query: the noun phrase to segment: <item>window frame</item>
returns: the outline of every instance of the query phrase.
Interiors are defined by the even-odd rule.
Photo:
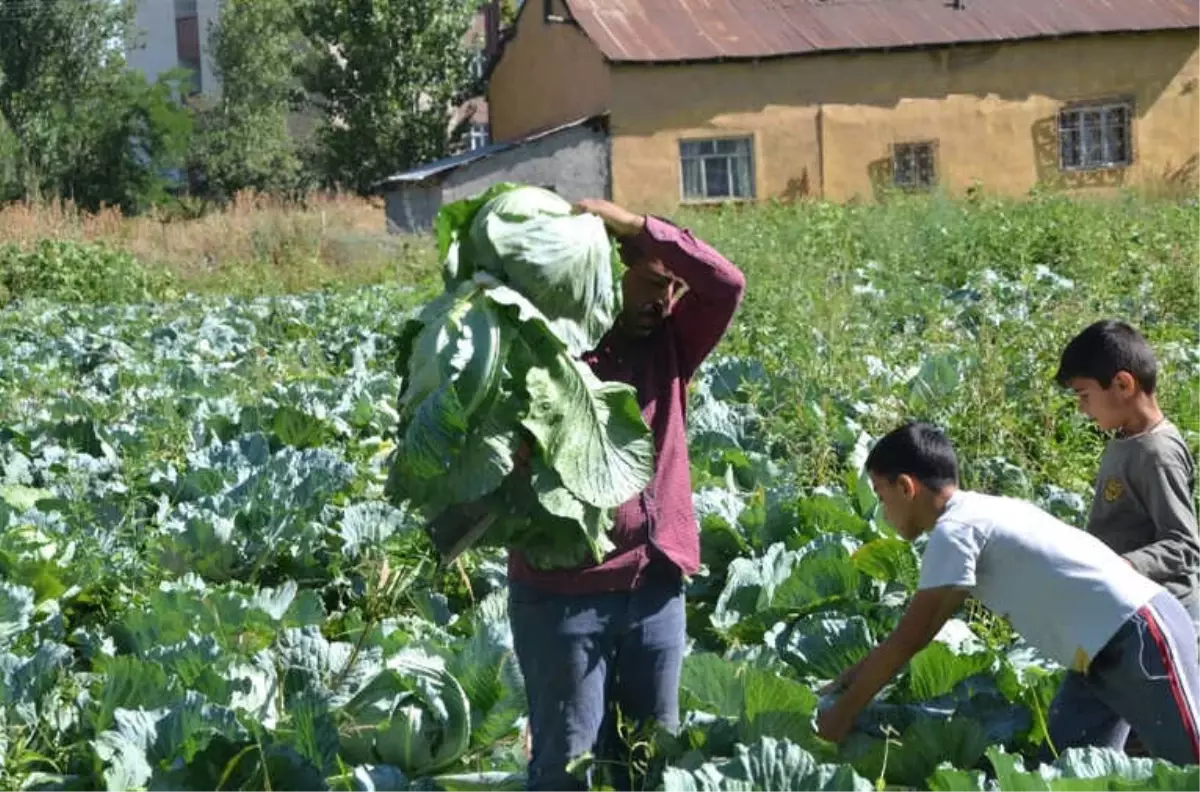
[[[751,202],[757,200],[758,184],[756,169],[757,160],[756,151],[756,136],[751,132],[701,136],[697,135],[679,137],[677,141],[677,160],[679,172],[679,193],[681,203],[690,205],[717,204],[731,202]],[[723,159],[727,162],[743,156],[749,160],[749,195],[737,195],[733,194],[735,184],[733,168],[729,168],[728,175],[730,194],[725,196],[704,196],[689,197],[686,191],[685,161],[699,159],[703,162],[710,159]],[[746,142],[748,150],[746,154],[711,154],[685,155],[684,147],[689,144],[718,143],[727,141]],[[707,194],[707,184],[706,173],[702,170],[702,181]]]
[[[938,139],[913,139],[896,141],[890,147],[890,153],[892,176],[892,187],[899,190],[916,191],[923,191],[935,189],[940,182],[939,151]],[[902,183],[899,179],[900,171],[898,165],[902,150],[918,150],[922,147],[927,147],[929,151],[930,180],[926,184],[918,181]]]
[[[1055,116],[1056,157],[1059,171],[1063,173],[1080,173],[1126,169],[1132,166],[1135,160],[1134,139],[1135,101],[1130,97],[1119,96],[1100,99],[1077,101],[1061,106]],[[1110,149],[1107,113],[1118,108],[1124,111],[1124,161],[1108,160],[1097,162],[1087,162],[1087,150],[1083,143],[1084,130],[1083,115],[1088,112],[1101,112],[1100,130],[1101,136],[1101,153]],[[1075,144],[1078,164],[1066,165],[1063,154],[1065,125],[1064,119],[1073,114],[1077,120]]]
[[[483,80],[486,71],[487,59],[486,53],[482,50],[475,50],[470,57],[469,68],[470,78],[476,82]]]
[[[189,84],[185,94],[190,97],[202,93],[203,87],[202,62],[204,50],[204,42],[200,30],[197,0],[173,0],[176,65],[190,73]]]
[[[474,122],[470,122],[466,133],[467,139],[467,150],[472,151],[480,149],[485,147],[491,143],[490,124],[485,124]],[[474,144],[482,138],[482,142],[477,145]]]

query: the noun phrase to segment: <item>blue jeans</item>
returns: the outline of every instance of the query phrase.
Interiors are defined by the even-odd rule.
[[[1090,745],[1123,750],[1132,727],[1151,755],[1182,765],[1198,762],[1197,703],[1200,698],[1200,673],[1197,668],[1197,636],[1190,615],[1173,595],[1163,591],[1123,625],[1105,647],[1096,655],[1086,673],[1069,672],[1049,710],[1049,735],[1056,749]]]
[[[679,729],[679,687],[686,631],[682,581],[670,575],[651,578],[634,591],[581,595],[551,594],[516,582],[510,583],[509,608],[515,651],[526,685],[532,746],[527,788],[560,790],[587,789],[591,779],[577,779],[567,772],[567,763],[591,750],[601,766],[611,769],[609,782],[616,788],[628,788],[632,781],[622,761],[618,723],[636,727],[652,721],[672,731]]]

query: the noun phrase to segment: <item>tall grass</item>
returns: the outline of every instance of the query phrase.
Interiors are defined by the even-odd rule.
[[[949,427],[967,462],[967,483],[993,487],[1000,479],[1018,494],[1047,483],[1086,493],[1102,440],[1051,380],[1060,350],[1072,335],[1099,317],[1120,317],[1143,329],[1159,352],[1161,400],[1170,417],[1188,433],[1194,450],[1200,435],[1200,299],[1197,287],[1200,223],[1197,201],[1141,193],[1093,200],[1040,192],[1025,200],[894,196],[875,204],[800,203],[681,211],[676,218],[741,265],[749,280],[745,302],[720,351],[760,361],[771,382],[756,395],[778,452],[798,461],[813,485],[840,479],[858,431],[879,434],[903,418],[926,417]],[[114,210],[88,215],[65,204],[0,208],[0,275],[31,290],[103,299],[105,284],[121,282],[163,296],[187,292],[258,295],[387,282],[438,288],[437,264],[430,239],[387,235],[381,202],[339,195],[315,196],[297,205],[244,194],[227,209],[194,218],[124,217]],[[39,273],[39,267],[90,266],[120,265],[120,278]],[[101,245],[84,256],[45,243],[48,238]],[[938,392],[921,394],[913,379],[924,365]],[[138,278],[127,254],[156,277]]]
[[[39,204],[11,204],[0,208],[0,244],[13,243],[26,249],[45,239],[94,243],[132,255],[145,266],[167,276],[178,291],[203,293],[278,294],[332,286],[353,286],[392,281],[414,283],[430,278],[436,265],[431,244],[426,238],[388,235],[382,202],[340,194],[312,196],[300,203],[283,202],[270,197],[248,193],[237,196],[228,207],[189,218],[159,213],[127,218],[114,208],[88,214],[66,202]]]
[[[880,204],[839,206],[819,203],[687,212],[677,217],[741,266],[748,276],[747,299],[721,351],[756,358],[775,376],[762,411],[791,458],[799,459],[815,485],[844,474],[846,446],[858,426],[876,435],[905,418],[930,418],[948,427],[968,463],[968,484],[993,485],[1016,465],[1028,476],[1010,485],[1019,493],[1048,482],[1086,493],[1102,442],[1052,380],[1061,350],[1070,337],[1096,318],[1120,318],[1139,327],[1156,347],[1160,362],[1160,399],[1169,416],[1188,433],[1195,452],[1200,426],[1200,345],[1198,274],[1200,219],[1196,202],[1130,195],[1114,200],[1089,200],[1040,193],[1022,201],[993,198],[955,201],[934,197],[896,198]],[[938,392],[924,399],[913,387],[913,375],[925,364]]]

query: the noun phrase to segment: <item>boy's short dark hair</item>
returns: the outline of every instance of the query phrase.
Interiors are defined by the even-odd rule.
[[[1118,373],[1124,370],[1130,374],[1144,393],[1151,396],[1156,389],[1157,365],[1153,351],[1143,336],[1129,324],[1114,320],[1101,320],[1089,326],[1073,338],[1063,350],[1055,380],[1060,387],[1067,387],[1070,380],[1075,378],[1094,379],[1104,388],[1108,388]]]
[[[914,421],[905,424],[891,431],[877,442],[868,455],[865,465],[868,471],[893,482],[902,474],[910,475],[930,490],[938,490],[958,484],[958,462],[953,446],[941,430],[928,423]]]

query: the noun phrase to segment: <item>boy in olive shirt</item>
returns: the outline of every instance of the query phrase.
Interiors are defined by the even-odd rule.
[[[1074,390],[1081,411],[1105,431],[1114,433],[1101,459],[1087,529],[1145,577],[1163,586],[1182,603],[1193,623],[1200,632],[1200,600],[1196,578],[1200,567],[1200,544],[1193,498],[1195,479],[1193,458],[1179,430],[1163,415],[1155,395],[1157,367],[1154,353],[1142,335],[1126,323],[1109,320],[1094,323],[1073,338],[1063,351],[1055,378],[1059,385]],[[1059,750],[1075,744],[1121,744],[1130,727],[1101,703],[1087,677],[1071,672],[1051,709],[1052,739]]]
[[[1195,479],[1193,458],[1179,430],[1161,413],[1155,394],[1157,367],[1154,354],[1143,337],[1126,323],[1108,320],[1095,323],[1076,336],[1063,351],[1056,379],[1060,385],[1075,390],[1081,410],[1103,430],[1115,433],[1101,460],[1087,530],[1124,557],[1137,571],[1168,589],[1185,606],[1194,622],[1200,622],[1197,575],[1200,570],[1200,546],[1193,497]]]

